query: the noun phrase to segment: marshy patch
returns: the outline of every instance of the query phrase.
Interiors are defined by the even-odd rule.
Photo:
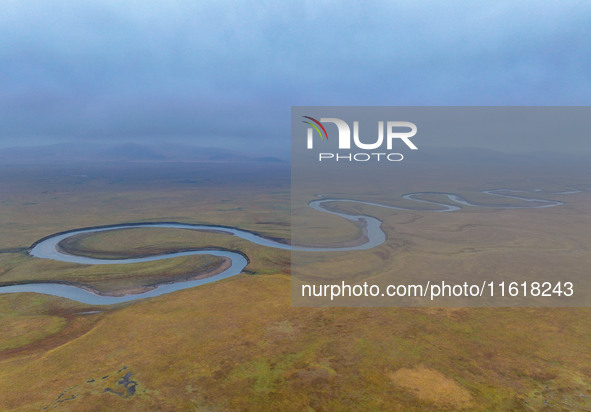
[[[43,408],[44,410],[51,409],[58,407],[65,403],[69,404],[74,401],[102,395],[115,395],[123,399],[129,399],[140,393],[146,393],[145,389],[140,390],[140,385],[138,381],[132,378],[134,374],[127,366],[123,366],[118,370],[108,374],[85,379],[83,383],[77,385],[71,386],[59,393],[53,402]]]

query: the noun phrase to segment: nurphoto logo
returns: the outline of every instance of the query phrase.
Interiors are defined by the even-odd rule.
[[[402,142],[412,150],[418,150],[417,146],[410,140],[417,134],[417,126],[413,123],[405,121],[378,121],[378,136],[373,142],[362,141],[359,135],[359,121],[353,121],[353,143],[356,148],[364,151],[356,152],[351,151],[351,128],[347,122],[338,118],[322,118],[318,120],[309,116],[303,116],[303,123],[310,125],[307,129],[307,150],[314,150],[314,136],[318,135],[323,145],[329,141],[328,132],[322,123],[330,123],[336,125],[338,132],[338,152],[318,152],[318,162],[329,161],[337,162],[341,161],[350,162],[386,161],[395,162],[402,161],[404,157],[401,153],[393,152],[396,143]]]

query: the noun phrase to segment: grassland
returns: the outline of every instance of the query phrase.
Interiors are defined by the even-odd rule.
[[[0,410],[191,410],[208,411],[269,410],[303,411],[448,410],[591,410],[591,333],[589,308],[299,308],[290,306],[289,254],[218,234],[150,228],[117,231],[75,238],[68,246],[95,256],[138,255],[184,247],[216,246],[245,252],[250,258],[249,274],[143,301],[106,307],[94,307],[59,298],[32,294],[0,295]],[[217,262],[182,258],[106,269],[32,259],[24,251],[35,240],[49,234],[79,227],[141,221],[176,221],[237,226],[275,237],[289,238],[288,173],[253,167],[238,171],[225,166],[196,165],[146,165],[76,166],[48,169],[3,166],[0,205],[0,282],[41,279],[68,280],[113,290],[169,277],[183,276],[198,266]],[[553,226],[567,225],[557,237],[550,227],[539,229],[534,216],[501,211],[492,222],[475,210],[446,215],[447,224],[440,215],[417,212],[396,214],[377,208],[363,210],[384,220],[385,230],[398,236],[399,244],[364,257],[368,268],[379,272],[387,261],[393,271],[411,276],[413,270],[432,270],[460,256],[465,268],[498,264],[498,257],[511,252],[548,254],[549,250],[563,251],[565,256],[583,256],[589,245],[564,234],[583,233],[584,222],[589,198],[585,197],[547,220]],[[337,241],[356,235],[358,229],[336,217],[313,213],[300,217],[317,228],[308,240]],[[466,198],[477,185],[478,176],[452,176],[465,190]],[[430,190],[409,185],[399,191]],[[436,177],[431,184],[443,184],[443,177]],[[343,269],[352,263],[343,259]],[[500,243],[507,250],[495,250]]]
[[[30,349],[26,354],[3,357],[0,374],[3,408],[41,409],[46,406],[59,406],[67,410],[144,409],[247,410],[456,410],[464,407],[475,410],[542,409],[545,400],[558,409],[588,408],[591,336],[588,326],[589,309],[348,309],[292,308],[286,298],[290,289],[288,277],[279,274],[261,277],[245,276],[127,306],[99,314],[78,316],[87,320],[87,331],[66,343],[52,348]],[[138,383],[135,396],[124,398],[102,391],[114,383],[100,381],[103,376],[112,375],[125,366]],[[74,395],[74,399],[56,403]]]
[[[297,213],[293,219],[292,240],[297,243],[309,242],[315,232],[323,233],[325,242],[331,230],[313,218],[306,202],[326,184],[332,190],[324,196],[351,199],[358,199],[417,210],[399,211],[358,203],[335,203],[335,208],[344,213],[374,216],[381,220],[388,241],[370,250],[341,253],[294,253],[292,257],[293,302],[297,305],[333,306],[354,305],[391,306],[391,297],[379,296],[362,302],[357,298],[331,300],[327,298],[301,299],[301,285],[309,283],[332,284],[363,282],[380,285],[382,291],[390,284],[425,284],[429,281],[439,280],[461,284],[466,281],[481,285],[492,280],[510,282],[573,281],[580,292],[571,298],[555,297],[541,299],[521,297],[503,301],[486,299],[438,299],[436,306],[524,306],[589,306],[591,285],[588,269],[591,265],[589,219],[591,212],[591,184],[585,179],[591,172],[579,164],[554,166],[530,164],[522,167],[511,165],[504,170],[492,164],[479,166],[437,165],[441,170],[429,170],[429,165],[421,164],[421,168],[398,169],[395,176],[374,170],[369,173],[338,173],[331,177],[328,172],[324,182],[303,173],[293,186],[292,206]],[[433,213],[434,205],[422,204],[402,198],[405,193],[416,192],[440,192],[421,195],[422,199],[446,203],[450,202],[441,192],[458,194],[472,202],[492,207],[463,207],[461,212]],[[544,204],[484,194],[481,190],[507,188],[525,191],[516,195],[566,203],[557,207],[534,209],[505,209],[493,206],[532,206]],[[429,303],[423,299],[399,298],[396,303],[401,306],[421,306]]]

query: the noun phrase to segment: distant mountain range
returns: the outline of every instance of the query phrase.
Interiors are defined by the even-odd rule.
[[[160,143],[141,144],[135,143],[109,144],[102,144],[82,142],[73,142],[71,143],[62,143],[44,146],[25,146],[0,149],[0,162],[7,163],[41,163],[76,162],[216,162],[286,162],[286,160],[276,157],[258,157],[226,149],[200,147],[191,145]]]
[[[84,162],[234,162],[258,162],[271,163],[290,162],[288,158],[268,156],[259,157],[233,150],[217,148],[211,148],[175,143],[123,143],[119,144],[105,143],[71,142],[40,146],[23,146],[0,149],[0,163],[61,163]],[[548,152],[537,152],[525,154],[509,154],[482,148],[422,147],[417,151],[405,151],[404,155],[407,161],[437,163],[488,163],[503,164],[548,161],[567,162],[590,161],[589,156],[585,154],[578,155]]]

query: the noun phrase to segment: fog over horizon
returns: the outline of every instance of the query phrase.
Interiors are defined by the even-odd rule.
[[[445,3],[435,1],[351,3],[339,8],[335,2],[264,2],[256,6],[248,2],[192,2],[185,0],[171,2],[91,0],[80,3],[66,1],[46,2],[38,0],[27,2],[4,2],[0,7],[0,148],[45,146],[71,142],[152,145],[168,142],[172,145],[192,145],[281,158],[289,156],[291,106],[348,105],[412,106],[439,105],[496,106],[513,105],[552,106],[589,105],[591,93],[591,56],[588,52],[591,40],[591,2],[552,3],[499,1],[489,4],[460,1]],[[440,147],[473,147],[511,153],[548,152],[591,153],[591,139],[570,138],[560,149],[552,138],[521,142],[511,136],[461,139],[450,136]]]

